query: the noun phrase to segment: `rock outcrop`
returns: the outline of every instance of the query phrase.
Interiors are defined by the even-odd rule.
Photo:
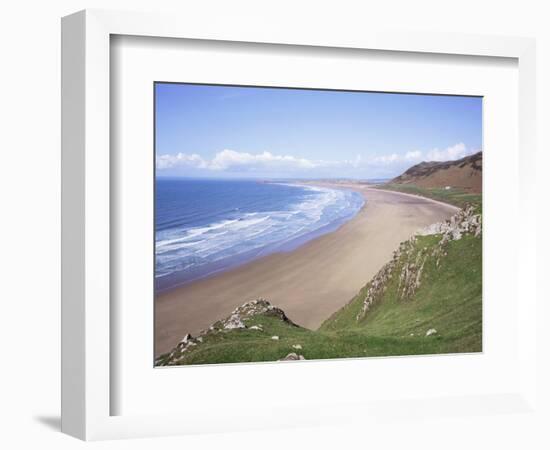
[[[481,218],[481,214],[476,214],[473,206],[470,205],[460,210],[448,220],[443,222],[435,223],[417,232],[417,235],[424,236],[429,235],[442,234],[447,241],[460,239],[465,234],[472,234],[477,237],[480,236],[482,229]]]
[[[170,353],[167,358],[161,357],[155,361],[155,365],[159,366],[168,365],[175,365],[179,363],[185,356],[187,351],[203,342],[203,337],[194,338],[190,334],[186,334],[185,336],[178,344]]]
[[[263,332],[263,327],[260,325],[247,326],[247,322],[254,317],[258,315],[262,315],[270,317],[274,317],[292,326],[297,326],[286,315],[283,310],[272,305],[266,299],[260,299],[248,302],[235,309],[228,317],[216,322],[207,329],[202,331],[198,337],[194,337],[187,333],[174,349],[167,355],[163,355],[157,359],[156,365],[160,366],[167,365],[176,365],[182,361],[189,350],[203,343],[205,338],[212,334],[228,332],[233,330],[246,329]],[[279,336],[272,336],[271,339],[278,340]]]
[[[362,320],[375,302],[379,300],[387,289],[389,282],[394,276],[398,276],[398,282],[397,293],[399,302],[411,299],[421,285],[424,266],[429,259],[434,260],[436,267],[440,266],[441,258],[446,256],[446,244],[450,241],[461,239],[464,235],[469,234],[477,237],[481,236],[482,228],[481,214],[476,214],[474,206],[469,205],[460,210],[447,221],[433,224],[421,230],[408,240],[401,243],[398,249],[394,252],[392,260],[388,263],[373,277],[368,286],[368,290],[362,307],[356,318],[357,322]],[[442,235],[436,246],[417,248],[418,236],[426,236],[429,235]],[[399,273],[395,272],[399,266]]]
[[[447,221],[431,225],[421,230],[409,239],[401,243],[391,259],[372,279],[367,286],[367,291],[360,311],[356,317],[357,322],[362,320],[374,304],[382,298],[392,280],[397,283],[397,301],[411,301],[421,285],[425,267],[428,262],[433,262],[438,269],[441,259],[446,256],[448,242],[461,239],[466,235],[481,237],[482,225],[481,217],[471,205],[460,210]],[[262,298],[242,304],[227,317],[214,323],[196,337],[187,334],[170,353],[163,355],[157,359],[156,365],[163,366],[181,364],[190,351],[206,343],[210,336],[245,330],[260,334],[264,333],[263,325],[252,319],[260,315],[275,318],[291,326],[298,327],[286,315],[283,310],[272,305],[266,300]],[[423,247],[419,245],[419,237],[430,235],[439,236],[436,243]],[[305,359],[303,355],[291,352],[278,361],[292,361]],[[280,345],[280,336],[265,333],[265,338],[274,341],[272,345]],[[294,343],[291,348],[297,351],[302,350],[302,344]],[[426,336],[437,334],[436,329],[428,329]]]
[[[305,359],[303,355],[299,355],[296,353],[290,353],[278,361],[292,361],[305,360]]]
[[[267,300],[261,298],[256,300],[245,303],[234,310],[228,317],[213,324],[209,329],[211,331],[220,331],[236,329],[242,329],[247,328],[246,321],[251,318],[258,315],[264,315],[276,318],[291,325],[295,325],[286,315],[283,310],[270,304]],[[255,326],[250,328],[252,329],[261,330],[261,327]]]

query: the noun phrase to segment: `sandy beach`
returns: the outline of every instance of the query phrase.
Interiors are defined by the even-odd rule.
[[[217,320],[225,317],[238,306],[261,296],[284,310],[293,321],[304,327],[315,329],[333,313],[347,303],[391,257],[398,244],[420,228],[448,218],[456,211],[455,207],[427,199],[400,193],[377,190],[364,185],[351,183],[334,185],[360,191],[366,199],[365,205],[357,215],[334,232],[319,237],[290,252],[275,253],[239,267],[204,279],[195,281],[158,296],[155,300],[155,350],[156,356],[172,349],[186,333],[196,334]]]

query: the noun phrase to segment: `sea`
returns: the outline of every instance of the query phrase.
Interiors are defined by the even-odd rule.
[[[290,251],[319,236],[335,230],[358,213],[364,203],[363,197],[353,190],[313,186],[289,182],[269,182],[245,180],[226,180],[157,178],[155,189],[155,291],[159,293],[198,279],[229,269],[275,252]]]

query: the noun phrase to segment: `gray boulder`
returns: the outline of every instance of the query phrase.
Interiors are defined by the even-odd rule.
[[[292,361],[305,360],[304,356],[302,355],[298,355],[297,353],[291,352],[293,353],[290,353],[283,358],[278,361]]]

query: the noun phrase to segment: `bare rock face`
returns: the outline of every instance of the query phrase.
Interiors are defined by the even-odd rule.
[[[465,208],[460,210],[447,221],[433,224],[419,231],[417,235],[423,236],[441,234],[448,240],[458,240],[465,234],[472,234],[476,237],[480,236],[482,231],[481,214],[475,214],[475,210],[473,206],[468,206]]]
[[[210,327],[210,331],[218,331],[247,328],[246,321],[256,315],[265,315],[275,317],[283,321],[292,325],[295,325],[286,315],[282,309],[273,306],[266,300],[261,298],[256,300],[248,302],[240,306],[233,311],[230,316],[217,322]],[[261,327],[256,326],[252,329],[260,329]]]
[[[408,240],[401,243],[398,249],[394,252],[392,260],[388,263],[375,275],[371,281],[362,307],[356,318],[357,322],[363,319],[373,304],[381,298],[387,287],[389,281],[394,275],[398,276],[398,300],[410,300],[421,285],[424,266],[428,259],[435,259],[436,268],[440,266],[441,258],[447,255],[446,246],[448,242],[460,239],[465,235],[481,236],[482,229],[481,214],[475,214],[474,206],[469,206],[460,210],[447,221],[433,224],[421,230]],[[441,235],[439,242],[433,247],[420,249],[416,249],[417,236],[426,236],[428,235]],[[400,272],[395,274],[396,268],[400,264]]]
[[[195,338],[190,335],[192,334],[186,334],[182,340],[178,344],[170,353],[167,359],[168,363],[162,364],[157,360],[157,365],[168,365],[177,364],[181,360],[182,360],[188,350],[203,342],[202,341],[202,338]]]
[[[395,273],[396,267],[401,263],[401,270],[398,274],[399,278],[398,291],[400,300],[405,300],[411,298],[421,284],[421,278],[425,262],[428,256],[428,252],[424,250],[415,251],[416,237],[412,236],[409,240],[402,242],[396,251],[394,252],[392,260],[383,267],[372,279],[362,308],[357,316],[357,321],[361,320],[366,314],[371,307],[383,294],[386,291],[388,283]]]
[[[297,353],[291,352],[293,353],[290,353],[283,358],[278,361],[292,361],[305,360],[304,356],[302,355],[298,355]]]
[[[187,333],[184,337],[180,342],[180,344],[186,344],[192,340],[193,339],[191,335],[191,334]]]
[[[407,299],[411,299],[421,284],[421,278],[426,260],[428,256],[428,252],[421,248],[416,254],[416,258],[410,249],[408,253],[405,253],[406,257],[406,260],[399,275],[399,280],[398,291],[400,300]]]
[[[232,315],[222,321],[224,330],[239,329],[246,328],[246,326],[243,322],[240,316],[236,314],[232,314]]]
[[[394,258],[381,269],[374,277],[371,282],[361,310],[357,316],[358,321],[362,319],[377,299],[385,292],[387,283],[391,277],[397,261],[396,257],[396,253],[394,253]]]
[[[227,317],[213,324],[207,329],[202,331],[198,337],[194,337],[187,333],[174,349],[169,353],[167,357],[164,355],[157,359],[157,365],[174,365],[179,363],[186,355],[189,350],[203,343],[205,338],[214,333],[228,332],[233,330],[246,329],[262,332],[263,330],[262,325],[255,325],[248,327],[246,323],[247,321],[257,315],[265,315],[275,317],[293,326],[297,326],[287,317],[283,310],[272,305],[266,300],[261,298],[256,300],[248,302],[238,307]],[[273,336],[272,339],[278,339],[278,336]]]

